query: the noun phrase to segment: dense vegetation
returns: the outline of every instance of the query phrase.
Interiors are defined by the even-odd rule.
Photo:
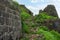
[[[20,40],[33,40],[31,39],[36,40],[60,40],[60,33],[58,33],[58,32],[53,30],[49,30],[49,29],[45,22],[52,20],[56,20],[57,18],[58,17],[51,16],[46,13],[47,12],[42,12],[35,16],[29,15],[31,14],[27,11],[29,11],[25,6],[21,5],[19,5],[20,9],[21,12],[20,12],[22,24],[23,36]],[[52,23],[48,23],[49,26],[53,24]],[[16,5],[17,5],[17,4],[16,3]]]
[[[53,30],[50,31],[46,26],[43,25],[43,23],[45,20],[52,20],[53,19],[53,20],[56,20],[58,18],[53,16],[50,16],[46,14],[46,12],[42,12],[42,13],[40,13],[39,15],[36,15],[36,16],[31,16],[29,13],[26,12],[26,11],[23,11],[23,10],[25,10],[25,8],[24,9],[22,9],[21,17],[22,17],[22,26],[23,26],[23,31],[25,34],[28,34],[20,40],[29,40],[30,38],[28,38],[28,37],[30,34],[33,35],[33,34],[45,35],[42,37],[41,40],[59,40],[60,39],[60,34],[57,32]],[[35,38],[34,40],[38,40],[38,38]],[[33,29],[36,27],[36,30]],[[33,19],[33,17],[35,18]],[[38,30],[36,31],[36,30]],[[33,30],[34,30],[34,31]],[[34,32],[35,31],[35,32]],[[27,37],[26,37],[27,36]]]

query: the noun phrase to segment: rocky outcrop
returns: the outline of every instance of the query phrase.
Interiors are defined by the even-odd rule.
[[[12,0],[0,0],[0,40],[21,40],[19,39],[21,36],[21,21],[19,20],[21,20],[19,16],[19,10],[18,12],[16,8],[18,7],[12,7],[15,9],[10,8],[14,5],[10,4],[12,3]]]
[[[42,25],[46,26],[50,29],[48,30],[54,30],[60,32],[60,20],[58,16],[57,12],[54,5],[48,5],[44,10],[40,10],[39,13],[47,12],[46,13],[46,14],[53,17],[57,17],[57,19],[55,21],[54,19],[48,20],[44,20],[44,21]]]
[[[48,5],[43,11],[43,12],[47,12],[48,15],[58,17],[58,15],[56,9],[54,5]]]
[[[59,30],[60,26],[59,28],[60,24],[60,19],[58,17],[58,15],[54,5],[48,5],[43,11],[43,12],[47,12],[48,15],[53,16],[58,18],[59,19],[54,20],[50,20],[46,21],[48,23],[45,25],[48,25],[48,28],[51,30],[55,30],[59,32],[60,32],[60,28]]]

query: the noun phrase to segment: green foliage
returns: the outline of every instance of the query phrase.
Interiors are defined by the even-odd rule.
[[[39,34],[43,34],[45,39],[43,40],[60,40],[60,34],[57,32],[53,31],[49,31],[49,30],[45,25],[44,27],[42,23],[44,22],[46,20],[52,20],[53,19],[54,20],[58,18],[56,17],[47,15],[45,12],[43,12],[36,16],[34,16],[34,19],[32,18],[28,11],[28,9],[27,9],[23,6],[18,6],[20,5],[16,2],[14,2],[14,4],[15,6],[20,8],[21,14],[20,12],[22,22],[22,26],[23,32],[31,34],[33,32],[29,32],[31,31],[30,28],[31,26],[32,28],[36,27],[36,26],[36,22],[37,23],[40,25],[38,26],[37,27],[40,27],[37,29],[39,30],[34,33]],[[29,38],[27,37],[25,37],[20,40],[29,40]],[[27,21],[28,18],[29,23],[26,23]],[[32,21],[33,19],[34,21],[35,22]],[[25,21],[26,21],[26,22],[25,23]],[[42,26],[41,25],[42,24]]]
[[[34,16],[35,24],[38,26],[42,26],[46,25],[47,26],[46,23],[47,25],[47,22],[51,21],[52,22],[52,20],[57,20],[57,17],[51,16],[50,16],[45,12],[43,12],[38,15]],[[52,23],[51,23],[48,25],[52,25]]]
[[[46,20],[52,20],[53,19],[54,20],[58,18],[56,17],[47,15],[47,13],[45,12],[40,13],[39,15],[35,16],[35,20],[39,22],[44,22]]]
[[[60,34],[54,31],[49,31],[49,29],[46,26],[39,26],[38,31],[37,32],[35,32],[36,34],[43,34],[45,39],[44,40],[59,40],[60,39]],[[35,22],[38,22],[38,24],[40,24],[41,25],[42,24],[42,25],[44,25],[42,24],[45,20],[52,20],[52,19],[54,20],[57,19],[57,17],[49,16],[49,15],[47,15],[45,12],[40,14],[38,16],[35,16],[35,19],[34,20]],[[31,34],[32,32],[30,33],[30,28],[29,27],[28,24],[25,23],[23,24],[23,30],[24,30],[24,32],[29,33]],[[21,16],[23,17],[23,20],[25,20],[25,19],[29,19],[31,16],[25,12],[22,12]],[[31,21],[29,22],[30,24],[29,25],[31,25],[32,28],[35,27],[35,24]],[[23,38],[23,40],[29,40],[29,39],[25,39]],[[41,24],[40,23],[41,23]],[[51,25],[51,24],[50,25]]]
[[[21,15],[21,16],[23,20],[31,18],[29,17],[31,16],[27,13],[26,12],[22,12]]]
[[[30,30],[27,24],[23,22],[22,24],[23,32],[28,33],[29,33]]]
[[[40,29],[36,32],[39,34],[43,34],[45,38],[45,40],[60,40],[60,34],[58,32],[54,31],[45,31],[44,29]]]
[[[44,12],[40,14],[40,18],[43,19],[53,19],[51,18],[55,19],[57,17],[46,15],[48,14]]]
[[[38,29],[42,29],[46,31],[49,31],[47,27],[45,26],[40,26],[41,27]]]
[[[31,28],[35,27],[35,25],[31,20],[29,23],[30,27],[33,27]]]
[[[45,40],[54,40],[53,35],[49,32],[42,29],[39,29],[37,33],[39,34],[43,34],[45,38]]]
[[[36,34],[43,34],[45,39],[44,40],[59,40],[60,39],[60,34],[54,31],[49,31],[49,29],[46,26],[39,26],[38,31],[37,32],[35,32]],[[39,23],[37,23],[41,25],[42,24],[43,25],[42,23],[46,20],[52,20],[52,19],[54,20],[57,19],[57,17],[50,16],[48,15],[44,12],[38,15],[39,15],[34,17],[34,21]],[[37,25],[31,21],[29,22],[29,25],[25,23],[22,24],[23,25],[23,29],[25,33],[30,33],[31,34],[32,32],[30,33],[30,28],[29,28],[29,25],[33,28],[34,27]],[[23,20],[28,19],[31,17],[26,11],[22,12],[21,16],[23,18]],[[23,38],[23,40],[30,40],[26,38],[26,39]],[[23,10],[23,9],[22,9]],[[25,9],[24,10],[25,10]],[[41,23],[41,24],[40,24]]]
[[[20,11],[21,18],[22,20],[26,20],[30,18],[32,16],[28,13],[28,9],[23,5],[20,5],[20,9],[21,13]]]
[[[60,34],[57,32],[53,30],[51,32],[57,40],[59,40],[60,38]]]

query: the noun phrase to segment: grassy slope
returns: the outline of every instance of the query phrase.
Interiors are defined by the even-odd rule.
[[[25,36],[21,40],[30,40],[31,38],[29,38],[29,34],[31,36],[30,34],[34,35],[33,34],[42,34],[42,35],[45,35],[43,36],[44,38],[43,39],[41,38],[41,40],[59,40],[60,39],[60,34],[54,31],[48,31],[48,29],[47,30],[45,30],[46,29],[46,27],[44,28],[42,27],[41,29],[39,25],[39,28],[38,27],[35,28],[39,31],[36,31],[36,30],[33,31],[32,29],[32,33],[30,27],[33,29],[34,29],[34,27],[31,27],[32,26],[32,24],[30,24],[28,25],[27,23],[25,23],[26,20],[31,18],[31,20],[32,20],[31,15],[27,11],[25,8],[21,7],[22,10],[21,12],[23,13],[21,15],[23,19],[24,23],[23,23],[23,29],[27,35]],[[57,19],[57,17],[49,16],[49,15],[45,14],[45,12],[44,12],[38,15],[39,15],[34,17],[35,19],[34,19],[35,22],[37,22],[37,21],[40,22],[41,21],[41,22],[44,22],[44,20],[48,20],[48,19],[50,20],[51,19],[53,18],[54,20]],[[34,40],[39,40],[37,38],[34,38]],[[32,21],[28,20],[29,21],[29,24],[31,22],[33,23]],[[31,25],[29,28],[29,25]],[[34,31],[36,31],[35,33]],[[43,25],[42,25],[43,26]],[[38,29],[37,28],[38,28]],[[33,38],[32,38],[33,39]]]

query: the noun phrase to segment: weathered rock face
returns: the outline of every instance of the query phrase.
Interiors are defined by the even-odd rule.
[[[42,11],[47,12],[48,15],[58,17],[57,12],[54,5],[49,5]]]
[[[19,39],[21,35],[21,21],[19,20],[21,20],[19,16],[19,11],[14,10],[9,7],[12,6],[10,4],[11,0],[0,0],[0,40],[21,40]],[[10,6],[6,6],[9,5],[10,5]]]

